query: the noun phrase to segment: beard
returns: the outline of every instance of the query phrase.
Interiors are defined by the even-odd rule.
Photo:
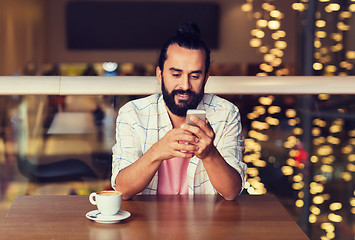
[[[198,105],[202,99],[204,95],[204,86],[202,87],[200,92],[198,93],[195,92],[189,89],[190,90],[185,91],[181,89],[175,90],[174,90],[170,93],[166,90],[163,77],[162,78],[162,92],[164,101],[169,110],[175,115],[179,116],[180,117],[186,117],[187,110],[190,109],[196,109]],[[177,95],[178,94],[187,94],[189,97],[189,101],[179,100],[178,105],[175,101],[175,95]]]

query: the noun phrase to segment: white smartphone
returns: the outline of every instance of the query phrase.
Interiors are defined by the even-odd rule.
[[[194,126],[196,126],[196,124],[191,121],[190,118],[192,116],[194,116],[198,118],[203,121],[205,121],[206,117],[206,111],[204,110],[193,109],[189,109],[187,112],[186,119],[186,124]]]

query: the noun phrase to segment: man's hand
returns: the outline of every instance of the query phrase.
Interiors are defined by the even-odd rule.
[[[163,161],[174,157],[190,158],[194,156],[196,151],[198,148],[195,144],[185,144],[188,143],[196,143],[200,140],[190,132],[180,128],[178,129],[173,129],[169,131],[166,135],[155,144],[153,148],[156,155],[156,159]]]
[[[195,136],[197,139],[196,141],[192,142],[189,143],[196,146],[196,150],[194,152],[197,157],[203,160],[205,158],[210,155],[215,153],[216,149],[217,150],[213,144],[214,138],[215,138],[215,134],[210,124],[207,119],[203,121],[195,117],[191,117],[191,121],[195,123],[198,127],[185,124],[182,125],[181,128]]]

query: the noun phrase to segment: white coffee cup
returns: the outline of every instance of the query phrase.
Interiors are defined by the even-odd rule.
[[[122,202],[122,193],[118,191],[110,190],[109,191],[105,191],[95,192],[91,193],[89,197],[91,204],[96,205],[97,205],[98,210],[104,215],[112,216],[118,213],[119,210]]]

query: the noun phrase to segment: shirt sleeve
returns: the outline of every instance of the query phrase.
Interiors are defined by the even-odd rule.
[[[247,165],[243,162],[244,142],[244,137],[242,133],[241,117],[238,109],[235,105],[232,110],[227,112],[226,120],[222,134],[216,146],[222,156],[228,164],[238,171],[240,175],[242,183],[241,191],[244,189],[245,179],[247,169]]]
[[[111,184],[112,188],[116,189],[116,178],[119,172],[126,167],[127,167],[137,160],[142,154],[141,147],[139,143],[139,138],[132,122],[135,122],[130,111],[134,110],[125,110],[125,108],[121,108],[119,112],[116,122],[116,142],[112,149],[113,154],[112,157],[112,171]]]

